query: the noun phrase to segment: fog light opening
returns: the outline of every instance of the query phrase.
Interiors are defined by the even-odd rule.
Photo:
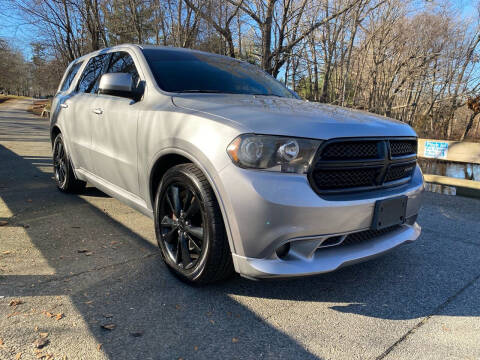
[[[285,259],[287,256],[290,250],[290,243],[286,243],[276,249],[276,255],[281,259]]]

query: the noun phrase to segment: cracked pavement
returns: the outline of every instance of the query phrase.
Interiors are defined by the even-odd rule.
[[[0,230],[0,359],[31,359],[49,355],[54,359],[356,359],[480,359],[480,200],[427,193],[419,218],[424,233],[415,243],[399,247],[385,256],[329,274],[293,280],[256,282],[236,277],[227,282],[200,288],[189,287],[173,277],[162,263],[156,245],[152,220],[91,187],[81,196],[61,194],[52,181],[51,154],[47,121],[26,112],[29,100],[11,100],[0,105],[0,221],[7,222]],[[46,333],[49,344],[37,350],[32,343]],[[110,324],[116,325],[111,331],[101,327]],[[24,303],[10,306],[13,299]]]

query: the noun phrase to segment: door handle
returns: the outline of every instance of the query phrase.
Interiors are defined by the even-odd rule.
[[[61,106],[60,107],[64,108],[68,108],[68,104],[64,103],[63,103],[59,105]]]
[[[103,113],[103,110],[100,108],[95,108],[97,109],[93,109],[93,111],[94,113],[99,115]]]

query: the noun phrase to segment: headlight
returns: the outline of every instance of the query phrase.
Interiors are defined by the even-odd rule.
[[[273,136],[249,134],[243,134],[234,139],[227,148],[227,152],[234,163],[238,166],[243,168],[266,169],[264,170],[292,173],[306,173],[315,154],[321,142],[320,140],[315,140],[299,138],[292,138],[280,136]]]

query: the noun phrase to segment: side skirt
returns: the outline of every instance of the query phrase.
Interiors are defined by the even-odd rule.
[[[109,195],[117,199],[136,210],[145,215],[153,219],[154,215],[152,210],[148,209],[145,201],[139,197],[101,178],[86,170],[82,169],[75,169],[76,174],[83,180],[90,183],[100,190]]]

